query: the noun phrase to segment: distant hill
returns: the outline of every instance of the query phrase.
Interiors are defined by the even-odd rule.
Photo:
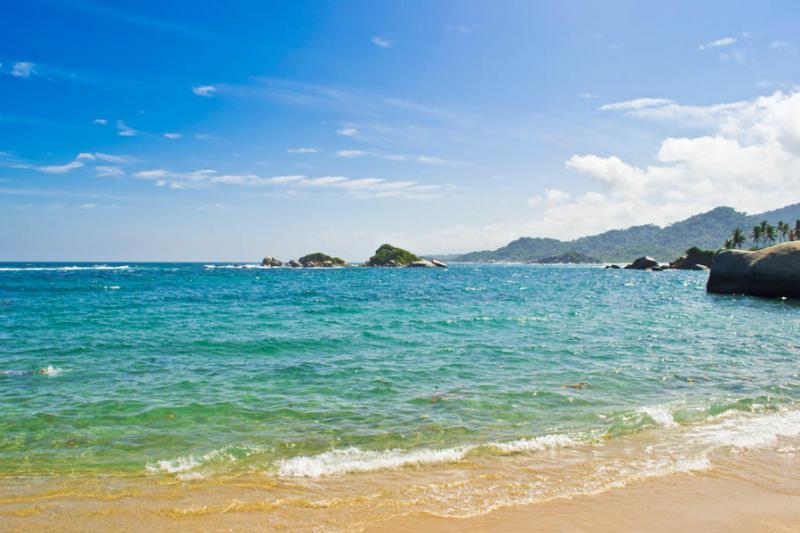
[[[479,251],[449,257],[454,262],[534,262],[543,258],[562,255],[571,252],[584,254],[608,262],[625,262],[644,255],[649,255],[664,263],[677,258],[687,249],[693,246],[705,249],[719,249],[735,228],[740,227],[748,236],[753,226],[765,219],[774,226],[780,219],[793,225],[800,216],[800,204],[794,204],[776,210],[754,215],[748,215],[728,207],[719,207],[712,210],[669,225],[663,228],[653,224],[631,227],[627,229],[614,230],[569,241],[561,241],[556,239],[523,237],[493,251]]]

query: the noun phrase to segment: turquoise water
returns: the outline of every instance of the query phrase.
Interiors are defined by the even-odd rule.
[[[437,461],[496,448],[612,438],[657,427],[693,425],[729,412],[780,412],[800,402],[800,306],[790,301],[705,294],[706,273],[673,271],[659,273],[607,270],[597,267],[461,265],[446,269],[237,269],[195,264],[70,265],[0,263],[0,370],[34,370],[52,365],[52,374],[0,375],[0,474],[175,474],[256,471],[278,476],[321,475]],[[584,381],[584,388],[564,387]]]

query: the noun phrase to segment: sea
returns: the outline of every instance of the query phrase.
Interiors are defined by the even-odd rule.
[[[506,506],[602,492],[651,478],[728,468],[764,449],[796,466],[800,447],[800,302],[705,293],[707,273],[690,271],[639,272],[582,265],[452,265],[447,269],[390,269],[370,268],[292,269],[216,263],[0,263],[0,521],[24,529],[54,519],[90,520],[97,516],[150,516],[153,522],[248,514],[263,528],[357,530],[383,519],[420,512],[449,517],[473,516]]]

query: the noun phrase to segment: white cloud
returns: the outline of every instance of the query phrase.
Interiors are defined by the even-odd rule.
[[[173,140],[180,139],[184,136],[183,135],[179,133],[167,132],[169,133],[164,133],[163,135],[165,138]]]
[[[639,98],[631,100],[607,104],[602,105],[599,109],[602,111],[626,110],[637,110],[652,107],[658,107],[667,105],[673,103],[673,100],[658,98]]]
[[[340,150],[336,152],[336,157],[347,158],[356,158],[365,156],[367,153],[363,151],[359,150]]]
[[[308,154],[317,153],[321,151],[317,148],[309,147],[302,147],[298,148],[289,148],[286,153],[293,154]]]
[[[135,136],[139,133],[132,128],[126,125],[124,121],[118,119],[116,123],[117,132],[118,136],[127,137],[131,137]]]
[[[377,46],[383,48],[389,48],[393,46],[394,42],[386,37],[382,36],[374,36],[371,40],[372,43]]]
[[[775,40],[770,43],[770,48],[774,49],[775,50],[781,50],[789,47],[790,43],[786,41],[780,40]]]
[[[201,86],[196,86],[192,87],[192,91],[195,95],[203,97],[209,98],[213,97],[217,90],[216,86],[210,85],[203,85]]]
[[[79,159],[77,158],[72,161],[68,163],[61,165],[49,165],[34,167],[38,170],[45,173],[54,174],[63,174],[75,169],[79,168],[84,166],[84,163]]]
[[[96,205],[98,204],[90,203],[84,203],[79,206],[80,209],[93,209],[99,206]]]
[[[12,65],[11,75],[17,77],[28,78],[35,73],[35,64],[30,62],[17,62]]]
[[[104,126],[108,124],[108,120],[102,118],[98,118],[93,121],[93,123],[96,125]]]
[[[734,44],[738,41],[735,37],[728,36],[700,45],[699,48],[701,50],[705,50],[713,48],[717,48],[729,46]],[[743,34],[743,36],[747,37],[747,34]]]
[[[115,177],[124,175],[124,172],[122,168],[114,166],[99,165],[94,167],[95,172],[97,177]]]
[[[423,164],[435,166],[453,166],[457,163],[442,158],[428,155],[420,155],[416,157],[416,161]]]
[[[163,169],[142,170],[133,174],[134,177],[153,181],[156,186],[174,189],[192,189],[207,188],[217,185],[258,187],[267,186],[285,188],[284,193],[305,189],[309,191],[338,191],[356,198],[393,198],[415,200],[430,199],[440,194],[446,187],[432,184],[421,184],[413,180],[394,181],[377,178],[352,179],[344,176],[324,176],[316,178],[310,178],[304,175],[294,175],[263,177],[251,173],[222,175],[211,169],[205,169],[189,172],[176,172]]]
[[[343,128],[336,131],[336,134],[340,136],[346,136],[350,137],[352,136],[356,136],[359,132],[356,128],[350,127],[345,127],[347,128]]]
[[[598,95],[592,93],[586,92],[582,93],[579,93],[578,96],[579,98],[589,100],[598,98]]]
[[[529,204],[534,206],[547,205],[553,205],[565,202],[570,198],[569,193],[558,189],[546,189],[544,195],[538,195],[533,197],[528,200]]]

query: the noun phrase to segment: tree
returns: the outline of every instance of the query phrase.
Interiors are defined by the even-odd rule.
[[[752,228],[751,236],[756,248],[760,247],[759,246],[759,243],[763,235],[762,230],[760,225],[757,225]]]
[[[736,248],[741,248],[746,241],[746,237],[744,233],[740,228],[736,228],[732,234],[730,241],[731,247]]]
[[[732,239],[730,238],[725,240],[724,245],[723,244],[724,249],[729,250],[729,249],[733,248]]]
[[[794,228],[794,240],[800,240],[800,220],[796,220]]]
[[[770,244],[770,245],[774,243],[776,239],[777,235],[777,233],[775,227],[770,224],[767,224],[766,231],[766,239]]]
[[[786,241],[790,231],[790,225],[782,220],[777,223],[777,232],[780,238],[780,242]]]

